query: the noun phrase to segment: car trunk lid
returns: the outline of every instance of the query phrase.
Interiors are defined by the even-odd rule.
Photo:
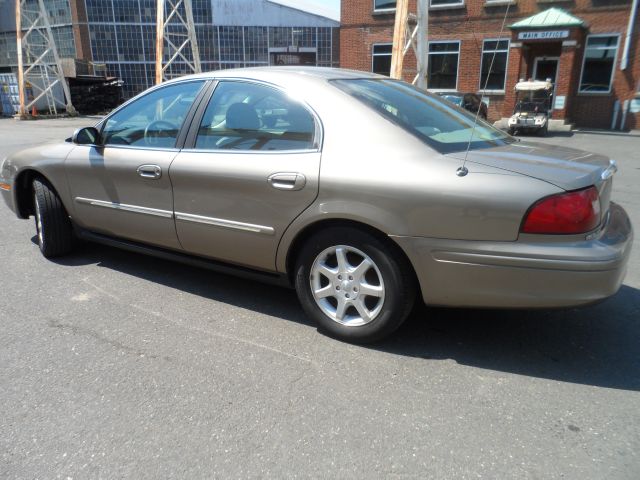
[[[617,170],[614,163],[606,156],[565,147],[531,142],[515,142],[510,145],[486,149],[470,150],[466,161],[489,166],[532,177],[549,183],[568,191],[581,189],[593,185],[599,190],[602,211],[604,215],[608,211],[612,185],[612,175]],[[448,153],[449,157],[464,160],[465,152]]]

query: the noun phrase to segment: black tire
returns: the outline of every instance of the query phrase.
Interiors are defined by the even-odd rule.
[[[538,131],[538,135],[542,137],[546,137],[548,134],[548,123],[546,123],[544,127],[540,128]]]
[[[509,135],[514,136],[516,135],[516,129],[514,128],[509,128],[509,132],[508,130]]]
[[[35,222],[39,248],[43,255],[47,258],[51,258],[61,256],[71,252],[73,245],[73,232],[71,223],[68,215],[59,197],[51,185],[43,179],[35,179],[33,182],[34,210]]]
[[[341,340],[354,343],[373,343],[391,334],[403,323],[413,308],[416,296],[416,281],[412,268],[398,247],[388,240],[356,228],[330,227],[315,235],[307,241],[298,255],[295,272],[295,285],[298,297],[307,315],[315,321],[320,331]],[[378,314],[367,324],[356,326],[348,326],[338,322],[323,312],[314,297],[311,284],[311,271],[316,258],[327,249],[338,245],[342,245],[355,248],[366,254],[374,263],[381,275],[384,286],[384,299]]]

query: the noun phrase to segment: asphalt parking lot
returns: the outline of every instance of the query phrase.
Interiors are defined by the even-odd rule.
[[[74,255],[54,262],[43,259],[35,245],[33,221],[17,220],[4,205],[0,209],[0,478],[347,478],[640,479],[640,246],[637,240],[625,284],[616,296],[594,307],[559,311],[514,311],[419,309],[392,339],[371,348],[343,344],[318,334],[301,311],[294,292],[95,245],[85,245]],[[621,168],[615,179],[613,199],[627,208],[637,231],[640,227],[640,132],[625,135],[598,132],[569,134],[534,140],[593,150],[617,159]],[[0,119],[0,156],[40,141],[68,137],[76,126],[96,122],[85,119],[20,122]]]

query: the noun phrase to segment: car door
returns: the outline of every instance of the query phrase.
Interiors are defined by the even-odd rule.
[[[192,124],[187,143],[171,166],[170,173],[174,194],[176,229],[181,244],[186,251],[232,263],[268,270],[275,270],[275,259],[278,243],[285,229],[317,197],[320,160],[320,123],[308,107],[292,99],[275,87],[255,82],[226,80],[218,83],[208,103],[203,103]]]
[[[175,83],[155,89],[121,108],[105,120],[102,125],[99,145],[80,145],[74,148],[66,161],[66,171],[73,200],[74,219],[80,226],[93,231],[170,248],[180,248],[177,238],[173,216],[173,198],[169,172],[170,165],[178,153],[177,143],[179,134],[196,103],[206,81],[201,80]]]

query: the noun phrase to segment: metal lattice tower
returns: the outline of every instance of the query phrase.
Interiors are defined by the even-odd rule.
[[[423,89],[427,89],[428,44],[427,40],[428,24],[428,0],[418,0],[417,15],[410,14],[408,10],[408,0],[397,0],[392,53],[391,78],[401,79],[403,75],[403,67],[405,57],[411,47],[417,59],[417,73],[412,83]]]
[[[72,104],[68,85],[64,76],[60,59],[52,32],[48,15],[43,0],[16,0],[15,11],[17,43],[19,95],[20,101],[19,114],[21,118],[27,117],[32,108],[41,98],[46,98],[49,112],[54,115],[58,113],[59,106],[65,109],[68,114],[75,116],[76,112]],[[61,87],[65,98],[65,103],[56,97],[54,88],[57,84]],[[27,100],[25,89],[27,81],[33,89],[33,99]]]
[[[157,0],[156,58],[156,84],[171,78],[191,73],[201,73],[200,57],[196,35],[191,0]]]

